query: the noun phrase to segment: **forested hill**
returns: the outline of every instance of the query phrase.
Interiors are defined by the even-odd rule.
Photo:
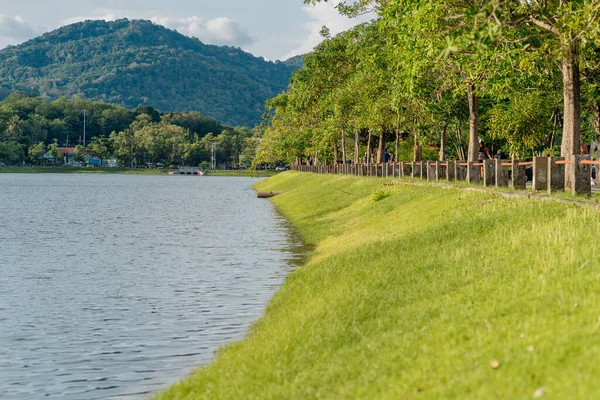
[[[208,45],[148,21],[138,20],[119,20],[114,22],[88,21],[63,27],[18,46],[10,47],[0,51],[0,87],[2,98],[16,90],[35,93],[48,100],[80,94],[89,99],[119,104],[131,108],[143,105],[150,105],[164,112],[194,110],[232,125],[253,125],[261,120],[265,101],[286,89],[292,72],[299,67],[299,63],[268,62],[236,48]]]

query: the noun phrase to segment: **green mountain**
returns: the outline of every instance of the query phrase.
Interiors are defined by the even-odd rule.
[[[286,89],[291,75],[301,64],[297,59],[290,63],[265,61],[237,48],[207,45],[197,39],[191,38],[148,21],[123,19],[114,22],[88,21],[66,26],[17,46],[12,46],[0,51],[0,96],[5,97],[14,90],[35,93],[48,100],[77,95],[90,99],[119,104],[129,108],[150,105],[164,112],[195,111],[232,125],[253,125],[261,120],[265,101]]]

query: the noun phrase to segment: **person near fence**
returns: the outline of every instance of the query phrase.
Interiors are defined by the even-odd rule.
[[[487,159],[492,159],[492,157],[490,154],[489,150],[485,145],[484,141],[483,140],[479,140],[479,144],[478,161],[482,162]]]

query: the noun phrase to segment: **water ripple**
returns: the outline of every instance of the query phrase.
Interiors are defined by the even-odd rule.
[[[145,398],[184,377],[196,367],[211,360],[216,350],[227,342],[243,337],[251,323],[262,314],[267,303],[295,263],[302,259],[304,250],[282,217],[275,212],[269,203],[255,198],[250,179],[99,175],[0,175],[0,391],[1,399],[43,398],[78,399],[134,399]]]

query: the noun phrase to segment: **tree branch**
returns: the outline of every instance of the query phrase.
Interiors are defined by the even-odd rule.
[[[560,36],[560,34],[556,27],[546,22],[539,20],[532,16],[530,16],[529,19],[532,23],[541,28],[558,36]]]

